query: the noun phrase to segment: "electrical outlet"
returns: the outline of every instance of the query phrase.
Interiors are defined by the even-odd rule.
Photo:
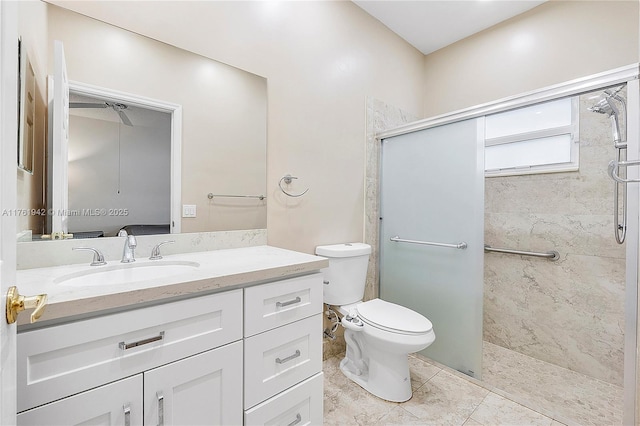
[[[196,205],[183,205],[182,217],[185,218],[195,218],[196,216]]]

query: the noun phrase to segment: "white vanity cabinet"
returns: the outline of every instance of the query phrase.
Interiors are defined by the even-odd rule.
[[[86,424],[110,426],[121,425],[238,425],[242,423],[242,362],[242,342],[238,341],[161,367],[53,402],[18,414],[17,425],[75,425]]]
[[[247,288],[245,294],[244,404],[246,425],[291,425],[322,424],[323,401],[322,354],[322,336],[323,284],[322,273],[310,275]]]
[[[318,272],[226,291],[24,331],[18,333],[18,425],[68,425],[85,424],[108,425],[233,425],[252,424],[289,425],[322,424],[322,275]]]
[[[18,425],[67,425],[80,423],[114,425],[167,424],[193,424],[198,415],[207,424],[242,424],[242,289],[103,316],[18,334]],[[193,407],[199,403],[199,408],[194,414]]]

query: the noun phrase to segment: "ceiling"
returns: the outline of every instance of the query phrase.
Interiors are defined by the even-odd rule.
[[[544,3],[547,0],[420,0],[416,1],[394,0],[353,0],[354,3],[363,9],[405,40],[426,55],[515,16]]]

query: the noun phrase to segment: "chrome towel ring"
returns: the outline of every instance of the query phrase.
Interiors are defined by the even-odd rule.
[[[291,176],[289,173],[281,178],[278,184],[279,187],[282,192],[286,195],[290,197],[300,197],[307,193],[310,189],[308,188],[301,193],[297,194],[293,194],[285,190],[282,186],[283,180],[286,185],[291,184],[293,179],[298,179],[298,177]]]

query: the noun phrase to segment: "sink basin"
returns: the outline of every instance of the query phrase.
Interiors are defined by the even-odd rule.
[[[67,286],[80,287],[106,285],[114,285],[125,284],[134,282],[152,280],[182,274],[194,271],[201,265],[197,262],[185,261],[167,261],[161,260],[141,263],[117,264],[100,267],[90,267],[91,269],[80,271],[55,278],[53,283]]]

